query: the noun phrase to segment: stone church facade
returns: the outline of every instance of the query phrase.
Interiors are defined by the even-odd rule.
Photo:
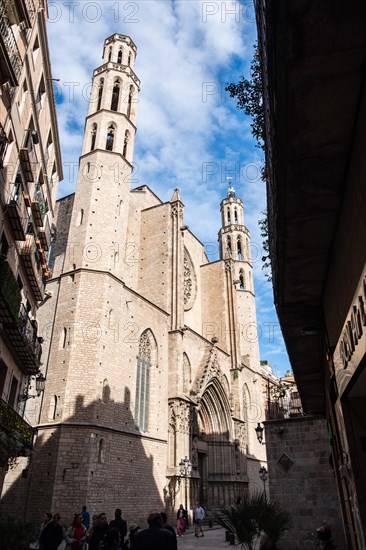
[[[104,42],[103,64],[93,72],[93,92],[85,125],[85,134],[75,194],[57,201],[57,238],[53,251],[53,273],[47,285],[48,298],[39,310],[39,322],[44,335],[43,354],[47,382],[39,412],[38,434],[27,480],[27,517],[37,521],[46,509],[59,512],[66,519],[85,502],[92,513],[106,511],[110,518],[116,506],[120,506],[129,521],[144,521],[150,509],[165,509],[171,514],[183,502],[191,509],[198,500],[211,509],[230,504],[249,489],[260,485],[258,467],[265,462],[265,449],[257,442],[254,427],[264,416],[258,343],[256,337],[256,316],[249,234],[244,222],[244,205],[231,186],[221,204],[222,226],[219,232],[220,259],[209,263],[203,245],[184,223],[184,204],[177,188],[169,202],[162,202],[147,185],[130,189],[136,121],[136,108],[140,82],[134,71],[136,47],[131,38],[116,33]],[[193,465],[189,479],[181,479],[179,461],[187,456]]]

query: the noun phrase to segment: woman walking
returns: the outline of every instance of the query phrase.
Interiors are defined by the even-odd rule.
[[[82,550],[83,546],[86,539],[86,531],[85,527],[82,522],[84,517],[80,514],[75,514],[74,520],[72,525],[68,529],[66,533],[65,538],[67,544],[65,550]]]
[[[177,530],[178,536],[183,536],[186,528],[188,516],[187,517],[187,512],[184,508],[182,504],[180,504],[180,506],[177,512]]]

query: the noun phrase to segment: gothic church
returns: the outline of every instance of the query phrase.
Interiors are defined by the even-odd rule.
[[[136,108],[140,82],[134,71],[136,46],[128,36],[115,34],[105,40],[102,65],[94,70],[92,95],[85,124],[85,134],[75,194],[57,201],[57,238],[53,248],[53,273],[47,285],[48,298],[39,309],[39,321],[44,334],[43,361],[47,382],[41,406],[37,440],[31,462],[27,507],[27,518],[38,520],[46,510],[58,511],[66,519],[86,503],[91,513],[106,511],[110,520],[117,505],[129,521],[145,522],[147,513],[152,509],[175,511],[181,502],[191,510],[198,500],[211,509],[234,503],[237,497],[260,482],[257,469],[265,460],[265,449],[257,442],[254,428],[264,417],[260,379],[261,371],[257,339],[248,337],[248,327],[255,327],[256,317],[249,234],[244,221],[244,204],[231,187],[221,203],[222,226],[219,231],[220,259],[209,263],[203,245],[184,223],[184,204],[177,188],[169,202],[162,202],[147,185],[130,189],[136,122]],[[186,456],[193,465],[188,477],[182,477],[180,463]]]

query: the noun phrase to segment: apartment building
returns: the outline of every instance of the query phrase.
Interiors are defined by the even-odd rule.
[[[40,374],[42,347],[42,341],[37,330],[37,308],[45,297],[45,283],[49,275],[48,265],[52,251],[54,211],[58,184],[62,177],[62,167],[49,52],[46,31],[47,5],[44,0],[0,0],[0,201],[1,205],[0,236],[0,489],[10,459],[29,454],[33,439],[33,430],[24,413],[26,403],[44,384],[44,376]]]

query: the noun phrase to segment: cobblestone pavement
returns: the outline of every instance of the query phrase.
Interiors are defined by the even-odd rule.
[[[215,527],[211,528],[203,526],[204,537],[195,538],[194,533],[194,528],[189,528],[183,537],[178,537],[178,550],[200,550],[204,549],[217,550],[234,548],[227,542],[225,542],[225,529]]]

